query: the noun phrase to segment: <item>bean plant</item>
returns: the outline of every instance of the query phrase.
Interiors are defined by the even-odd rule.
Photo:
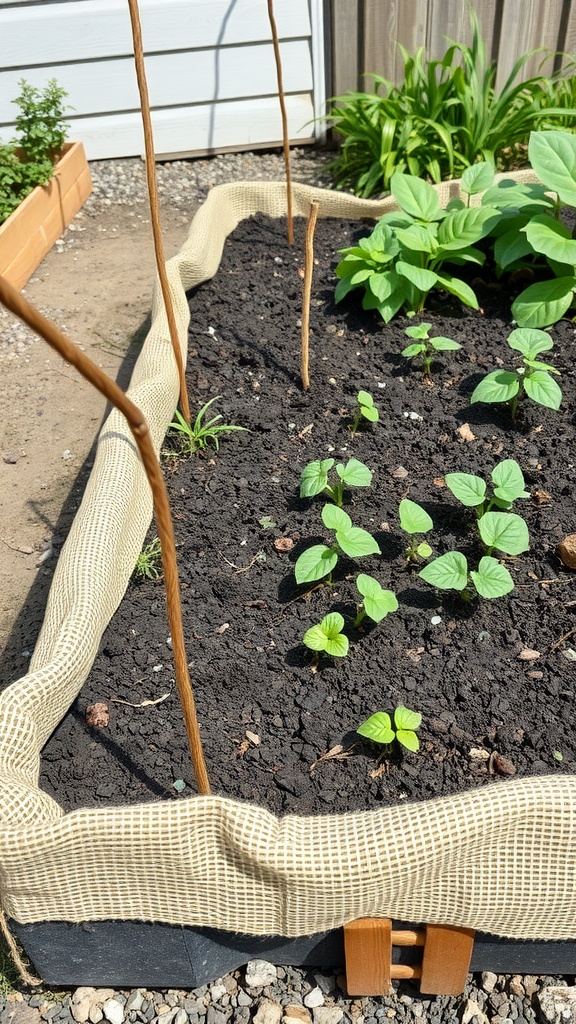
[[[401,529],[410,535],[410,543],[406,551],[407,561],[415,561],[421,558],[429,558],[432,553],[432,549],[426,541],[420,540],[421,536],[433,529],[433,521],[427,512],[415,502],[409,499],[402,499],[399,506],[399,519]]]
[[[303,636],[303,644],[315,652],[318,658],[322,652],[334,657],[346,657],[350,645],[348,639],[342,631],[344,627],[344,618],[339,612],[331,612],[326,615],[320,623],[309,628]]]
[[[562,391],[552,375],[560,373],[553,365],[540,361],[536,356],[553,348],[553,341],[546,331],[530,328],[517,328],[508,336],[507,343],[512,350],[520,352],[522,356],[522,365],[514,370],[497,369],[488,373],[476,387],[471,396],[471,404],[479,402],[490,403],[505,403],[509,405],[512,422],[516,422],[518,411],[518,403],[524,394],[530,399],[538,404],[558,411],[562,400]]]
[[[394,721],[393,725],[390,715],[385,712],[377,712],[370,717],[356,729],[360,735],[382,745],[389,746],[396,740],[400,745],[413,752],[418,752],[420,745],[417,731],[421,724],[422,718],[420,713],[413,711],[400,704],[394,712]]]
[[[390,613],[398,610],[398,600],[392,591],[383,589],[381,585],[375,578],[361,572],[357,577],[356,584],[362,600],[358,607],[358,612],[353,626],[357,628],[366,616],[378,623]]]
[[[481,558],[476,570],[469,570],[467,560],[464,554],[458,551],[449,551],[426,565],[418,574],[424,581],[439,589],[459,591],[463,599],[469,600],[477,594],[483,598],[492,599],[504,596],[514,589],[514,582],[507,568],[492,556],[486,555]]]
[[[357,397],[357,405],[354,413],[350,430],[353,435],[357,432],[363,418],[370,423],[378,422],[379,418],[379,411],[374,403],[372,395],[364,390],[359,390]]]
[[[327,577],[331,582],[331,575],[341,553],[353,558],[376,554],[380,554],[380,549],[374,537],[367,531],[354,525],[346,512],[337,506],[328,503],[322,510],[322,519],[325,526],[334,532],[334,540],[331,545],[319,544],[306,549],[295,562],[295,575],[297,584],[311,583]]]
[[[410,338],[416,339],[401,352],[402,356],[409,358],[422,357],[422,372],[428,377],[431,373],[432,361],[435,353],[442,351],[453,351],[462,348],[459,343],[446,337],[441,336],[433,338],[429,338],[429,332],[432,327],[428,322],[406,328],[404,333]]]
[[[486,480],[474,474],[457,472],[446,474],[444,478],[447,486],[454,496],[466,507],[474,508],[479,519],[494,507],[508,511],[517,499],[530,497],[525,488],[525,481],[519,464],[514,459],[506,459],[497,464],[491,472],[492,494],[488,494]]]
[[[372,473],[365,465],[355,458],[351,458],[345,465],[341,463],[336,465],[333,457],[322,460],[316,460],[306,465],[302,471],[300,485],[300,497],[309,498],[322,493],[331,499],[338,507],[342,507],[345,487],[369,487],[372,480]],[[335,474],[329,475],[335,466]]]

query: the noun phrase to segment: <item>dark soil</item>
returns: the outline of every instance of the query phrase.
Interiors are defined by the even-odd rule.
[[[335,308],[333,298],[336,251],[367,230],[365,226],[319,221],[315,243],[316,263],[311,318],[311,390],[304,394],[298,381],[303,223],[296,224],[296,246],[288,250],[281,223],[261,218],[242,224],[228,241],[218,276],[189,296],[192,315],[188,376],[193,408],[218,395],[213,411],[251,431],[221,436],[220,449],[186,461],[168,457],[165,468],[178,538],[187,648],[213,791],[262,804],[275,812],[340,812],[451,793],[506,776],[575,771],[576,735],[573,726],[576,662],[569,659],[576,636],[561,640],[576,624],[576,574],[562,567],[554,550],[560,538],[576,531],[574,504],[576,341],[572,322],[555,325],[552,361],[560,369],[564,400],[558,413],[527,402],[519,424],[512,426],[506,408],[468,404],[478,379],[498,365],[515,366],[505,339],[511,331],[508,294],[488,280],[475,282],[483,310],[462,309],[449,298],[436,297],[419,319],[433,322],[433,334],[453,337],[463,348],[438,358],[431,381],[398,354],[407,343],[405,316],[385,327],[376,314],[362,312],[357,293]],[[146,581],[132,584],[104,639],[88,683],[43,752],[42,785],[67,808],[179,797],[172,783],[185,780],[184,796],[195,791],[175,687],[162,586]],[[397,518],[399,500],[408,495],[429,510],[436,527],[431,539],[436,555],[457,547],[475,564],[482,554],[474,534],[474,516],[455,501],[441,479],[448,471],[471,471],[485,477],[505,457],[519,461],[532,497],[516,504],[530,527],[531,551],[506,562],[516,584],[511,596],[467,603],[427,586],[407,564]],[[327,539],[320,516],[323,501],[298,498],[299,475],[306,462],[331,455],[344,461],[354,455],[374,470],[373,487],[346,492],[346,507],[354,522],[376,534],[383,555],[339,563],[332,587],[322,586],[307,595],[295,585],[293,563],[305,546]],[[376,710],[392,711],[400,703],[423,713],[420,753],[386,753],[354,734],[355,727]],[[354,631],[357,571],[370,572],[399,596],[399,611],[362,631]],[[316,672],[301,636],[331,609],[343,613],[351,643],[346,659],[323,657]],[[360,387],[374,394],[381,421],[350,436],[349,415]],[[97,700],[110,705],[110,725],[100,729],[85,724],[85,708]],[[321,759],[339,745],[345,757]],[[130,707],[155,699],[170,691],[166,702]],[[278,551],[277,540],[293,541],[290,551]],[[527,648],[540,653],[530,661],[519,658]]]

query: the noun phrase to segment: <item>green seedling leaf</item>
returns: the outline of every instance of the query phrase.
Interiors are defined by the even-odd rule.
[[[417,267],[404,261],[396,261],[396,269],[399,274],[421,291],[426,292],[432,289],[438,280],[438,275],[433,271],[423,268]]]
[[[492,186],[494,175],[494,167],[492,163],[485,161],[473,164],[465,169],[462,175],[461,184],[462,191],[469,195],[474,195],[485,191]]]
[[[336,531],[340,530],[345,532],[352,527],[352,522],[349,515],[343,509],[331,504],[327,504],[323,506],[321,514],[324,525],[329,529]]]
[[[398,609],[398,601],[392,591],[383,589],[378,581],[369,575],[360,573],[356,581],[358,589],[363,598],[363,608],[367,616],[376,622],[380,622],[388,614]]]
[[[392,175],[390,182],[390,190],[393,197],[402,209],[412,217],[426,222],[438,220],[442,216],[438,196],[436,192],[431,185],[417,177],[397,172]]]
[[[371,394],[362,390],[358,392],[357,400],[360,408],[361,415],[369,421],[372,422],[377,422],[379,418],[378,408],[375,405]]]
[[[378,544],[369,532],[361,528],[352,526],[347,531],[336,531],[336,540],[340,548],[350,557],[358,557],[381,553]]]
[[[547,189],[555,191],[563,203],[576,208],[576,137],[565,131],[539,131],[530,133],[529,146],[529,160],[537,176]]]
[[[307,498],[315,496],[325,490],[328,485],[328,473],[334,465],[334,459],[331,458],[323,460],[317,460],[310,463],[304,467],[301,475],[300,488],[300,497]]]
[[[572,239],[570,230],[561,222],[555,220],[547,214],[541,214],[532,218],[523,230],[530,244],[536,252],[541,253],[549,259],[562,263],[576,266],[576,240]]]
[[[429,323],[422,323],[420,324],[411,326],[405,329],[404,333],[409,337],[415,339],[427,340],[429,336],[429,332],[433,325]]]
[[[514,513],[500,512],[488,512],[477,522],[482,541],[489,550],[495,548],[509,555],[517,555],[529,549],[529,537],[527,525],[521,516]]]
[[[432,553],[432,547],[426,542],[422,542],[417,545],[416,549],[416,553],[420,558],[425,559],[429,558]]]
[[[403,499],[400,503],[399,510],[400,527],[409,534],[421,534],[426,533],[433,528],[433,521],[427,512],[419,505],[415,502],[409,499]]]
[[[390,716],[384,712],[376,712],[355,730],[361,735],[379,744],[388,745],[394,741],[395,735],[394,730],[392,729]]]
[[[440,589],[453,589],[461,592],[466,588],[468,573],[467,560],[461,552],[451,551],[437,558],[424,567],[418,574],[424,581]]]
[[[501,214],[495,209],[483,207],[475,207],[451,211],[441,223],[438,231],[437,242],[443,251],[457,251],[481,239],[489,231],[491,224],[496,222]]]
[[[413,343],[405,348],[401,353],[403,357],[411,358],[423,353],[426,352],[426,345],[423,343]]]
[[[471,308],[478,309],[478,302],[475,294],[471,287],[461,280],[450,275],[446,270],[441,273],[437,271],[437,276],[440,287],[453,294],[462,302]]]
[[[510,506],[517,498],[527,498],[531,495],[525,489],[525,481],[519,464],[514,459],[507,459],[500,462],[492,471],[491,475],[494,486],[494,493],[495,497]]]
[[[479,477],[472,474],[464,473],[449,473],[445,475],[445,482],[449,489],[460,502],[467,507],[476,507],[483,504],[486,496],[486,482]]]
[[[559,409],[562,399],[562,393],[560,387],[550,374],[543,370],[537,370],[529,375],[527,373],[524,380],[524,386],[526,393],[532,400],[545,407],[555,410]]]
[[[355,458],[351,458],[346,465],[340,464],[336,465],[336,472],[343,483],[348,486],[361,487],[366,487],[370,486],[372,479],[372,471],[365,465]],[[377,420],[378,416],[377,410],[375,410]]]
[[[522,355],[529,359],[533,359],[542,352],[550,350],[553,346],[553,340],[547,332],[539,329],[529,328],[516,328],[510,334],[507,339],[507,343],[512,350],[520,351]]]
[[[338,561],[338,553],[332,548],[320,544],[311,546],[300,555],[295,564],[295,577],[298,585],[315,582],[323,578],[331,573]]]
[[[437,351],[454,351],[460,349],[461,345],[454,340],[444,337],[429,338],[429,342],[432,348]]]
[[[304,633],[303,642],[308,648],[317,652],[322,652],[335,657],[343,657],[347,655],[349,647],[348,639],[342,632],[344,625],[343,616],[337,612],[333,612],[326,615],[321,623],[312,627]]]
[[[418,752],[420,745],[419,739],[415,731],[420,727],[422,718],[420,714],[401,705],[396,708],[394,715],[394,723],[396,731],[396,738],[399,743],[407,749],[413,752]]]
[[[504,596],[514,589],[514,583],[510,574],[507,569],[491,556],[484,556],[480,561],[477,571],[471,571],[470,575],[473,583],[479,595],[484,598],[492,599]]]
[[[269,516],[264,516],[259,520],[259,524],[261,525],[263,529],[270,529],[276,527],[277,523]]]
[[[562,318],[574,301],[574,290],[576,286],[576,276],[558,278],[548,281],[542,281],[531,285],[520,294],[512,305],[512,314],[514,318],[521,327],[530,327],[539,328],[552,325]]]
[[[477,402],[494,403],[507,402],[518,394],[520,386],[518,376],[515,372],[504,370],[496,370],[487,374],[474,390],[470,399],[471,405]]]

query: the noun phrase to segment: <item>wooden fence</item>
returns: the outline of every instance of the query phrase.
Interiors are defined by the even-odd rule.
[[[364,73],[377,73],[398,84],[402,81],[403,60],[396,43],[402,43],[411,54],[424,45],[430,58],[442,57],[447,47],[446,37],[465,43],[471,43],[471,34],[468,0],[330,0],[331,54],[328,95],[339,95],[347,91],[373,87]],[[473,5],[478,16],[489,59],[498,61],[498,87],[504,83],[517,59],[532,49],[542,47],[554,53],[561,50],[573,58],[576,50],[576,0],[474,0]],[[524,77],[536,73],[542,61],[543,53],[532,56],[523,70]],[[543,68],[548,72],[554,65],[549,59]]]

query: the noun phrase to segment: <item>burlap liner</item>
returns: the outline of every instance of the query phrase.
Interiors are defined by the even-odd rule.
[[[5,690],[0,699],[0,889],[3,912],[22,923],[55,919],[74,922],[120,918],[214,927],[252,934],[303,935],[325,930],[362,916],[380,916],[467,926],[512,938],[576,939],[574,872],[576,779],[564,776],[512,781],[433,801],[341,816],[278,819],[263,809],[219,797],[202,797],[123,808],[81,810],[68,814],[38,787],[40,750],[76,696],[91,667],[103,631],[122,598],[152,515],[150,492],[130,434],[122,418],[114,411],[101,432],[93,473],[56,570],[44,622],[28,675]],[[189,315],[184,291],[215,275],[226,238],[242,219],[259,211],[277,218],[286,212],[284,184],[242,183],[215,187],[195,217],[187,241],[168,267],[184,359]],[[135,369],[129,394],[146,414],[158,450],[177,403],[178,382],[163,305],[156,287],[151,330]],[[294,213],[307,215],[311,198],[319,199],[321,217],[358,218],[380,216],[390,205],[295,184]],[[440,186],[442,200],[459,193],[457,183]]]

